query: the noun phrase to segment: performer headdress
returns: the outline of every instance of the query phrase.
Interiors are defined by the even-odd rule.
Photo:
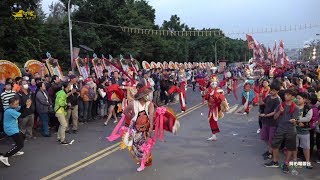
[[[138,100],[148,95],[149,95],[152,90],[152,89],[146,86],[142,87],[141,87],[135,95],[134,97],[136,101],[137,100]]]

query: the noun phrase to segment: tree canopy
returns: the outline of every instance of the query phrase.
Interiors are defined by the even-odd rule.
[[[226,37],[220,29],[201,29],[208,31],[221,31],[220,35],[212,36],[165,36],[141,34],[133,34],[121,31],[121,29],[108,27],[100,24],[117,26],[121,26],[160,30],[184,31],[196,29],[181,22],[180,18],[176,15],[172,15],[170,19],[163,22],[161,26],[155,25],[155,9],[145,0],[103,0],[99,1],[95,0],[72,0],[72,32],[73,46],[85,45],[93,49],[98,56],[110,54],[115,57],[121,54],[127,56],[130,54],[140,61],[176,61],[180,62],[191,61],[210,61],[214,62],[215,56],[214,46],[217,44],[217,59],[228,59],[230,62],[243,61],[249,57],[246,41]],[[45,58],[45,53],[50,52],[53,57],[59,59],[60,64],[69,64],[70,55],[67,10],[67,6],[68,0],[61,0],[55,3],[50,6],[50,12],[46,17],[41,9],[41,0],[5,0],[1,2],[0,11],[0,36],[1,40],[0,47],[0,58],[10,60],[22,64],[29,59],[41,59]],[[30,19],[14,20],[11,14],[22,8],[24,11],[35,10],[37,15],[36,19]],[[86,24],[75,21],[92,22],[97,24]]]

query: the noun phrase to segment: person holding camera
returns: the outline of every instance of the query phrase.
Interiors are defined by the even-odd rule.
[[[68,97],[66,102],[71,104],[70,108],[67,109],[67,116],[66,118],[67,122],[69,121],[71,115],[72,117],[72,131],[75,135],[77,133],[78,129],[78,122],[79,124],[78,117],[78,102],[80,94],[80,89],[78,83],[77,85],[78,79],[78,77],[74,75],[70,75],[69,77],[70,81],[69,83],[71,92],[69,93],[71,93]],[[70,132],[70,130],[66,131],[69,132]]]
[[[67,97],[71,95],[75,90],[74,90],[70,92],[70,87],[68,83],[63,83],[62,88],[62,90],[58,91],[56,95],[54,110],[55,111],[55,115],[60,123],[57,135],[57,141],[61,143],[63,145],[68,145],[69,143],[65,138],[65,134],[68,124],[66,118],[68,108],[72,107],[71,106],[71,103],[67,103]]]

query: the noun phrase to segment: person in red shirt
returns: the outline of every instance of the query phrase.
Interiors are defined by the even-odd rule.
[[[224,93],[222,89],[218,87],[217,77],[213,75],[213,76],[210,77],[210,83],[209,87],[205,90],[204,95],[205,100],[209,101],[208,102],[209,111],[208,115],[210,127],[212,132],[212,136],[207,139],[209,141],[217,140],[217,138],[216,134],[220,132],[220,130],[217,122],[219,118],[223,118],[223,112],[227,111],[229,108],[227,101],[224,95]]]
[[[108,115],[106,120],[104,124],[106,127],[108,123],[112,116],[115,118],[115,123],[118,121],[117,118],[115,110],[115,106],[116,106],[120,103],[121,103],[124,97],[124,93],[123,91],[114,79],[113,78],[110,82],[109,86],[106,87],[105,91],[107,92],[108,104],[109,106],[108,111]]]

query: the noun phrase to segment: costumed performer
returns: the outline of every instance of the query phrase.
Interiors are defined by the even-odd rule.
[[[207,139],[209,141],[217,140],[217,138],[216,134],[220,132],[220,130],[218,124],[218,119],[223,117],[224,116],[223,112],[225,112],[229,110],[229,106],[225,97],[222,89],[218,87],[218,79],[215,74],[210,76],[209,87],[205,90],[204,94],[204,98],[208,101],[208,105],[209,111],[208,116],[210,127],[212,132],[212,136]]]

